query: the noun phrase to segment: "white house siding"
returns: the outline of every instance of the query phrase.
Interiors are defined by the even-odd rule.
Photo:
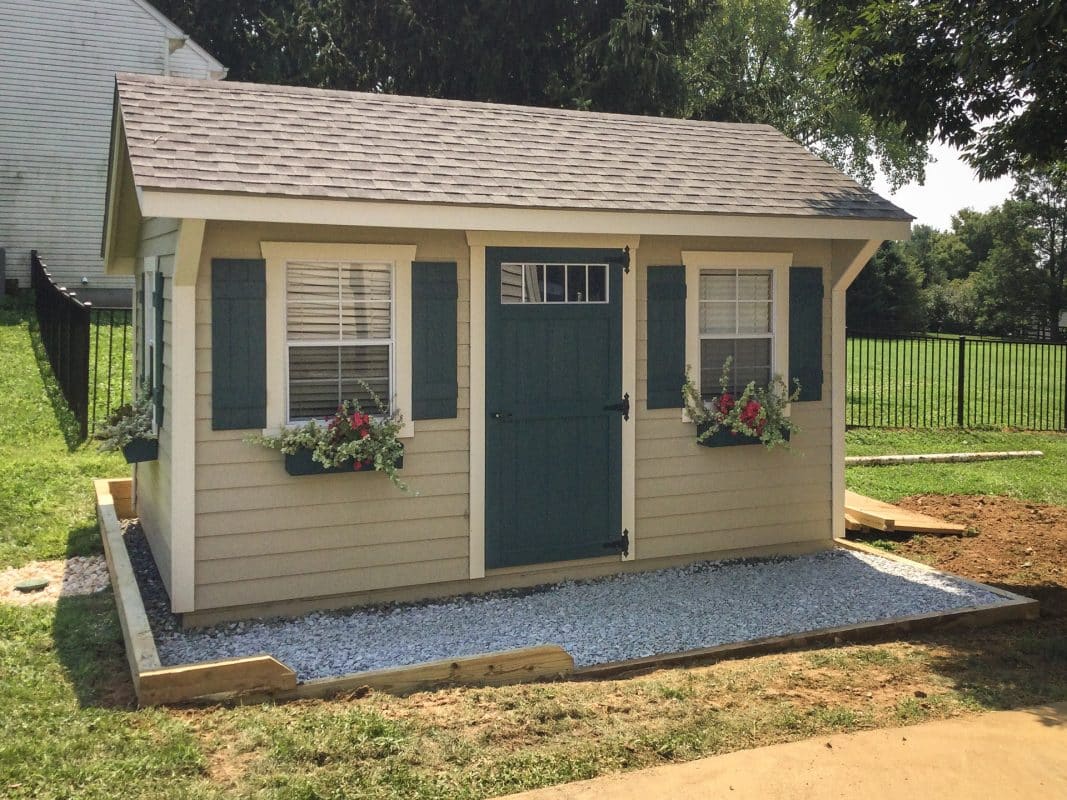
[[[669,237],[642,237],[636,273],[638,297],[636,476],[636,559],[645,560],[690,554],[721,553],[759,548],[828,543],[832,535],[831,454],[831,414],[830,245],[824,241],[689,239]],[[793,265],[824,267],[823,338],[823,379],[822,400],[792,404],[792,418],[802,431],[792,438],[791,449],[770,451],[758,446],[707,448],[695,444],[693,426],[682,422],[680,409],[647,409],[647,277],[649,265],[682,265],[682,251],[752,251],[793,252]]]
[[[180,36],[182,31],[136,0],[0,0],[0,246],[7,249],[7,275],[28,286],[29,251],[36,248],[58,280],[72,288],[80,287],[83,276],[89,279],[86,289],[130,289],[130,278],[104,275],[100,249],[115,72],[163,73],[168,36]],[[174,75],[200,78],[221,77],[221,66],[189,44],[169,56],[169,72]]]
[[[195,609],[200,610],[365,592],[386,588],[464,580],[469,573],[468,556],[469,455],[469,250],[463,233],[269,225],[207,223],[197,284],[196,335],[196,474]],[[416,421],[414,438],[407,441],[403,477],[419,496],[401,494],[381,473],[291,477],[284,471],[282,454],[242,440],[255,431],[212,431],[211,418],[211,260],[215,258],[260,258],[260,241],[311,242],[351,242],[417,245],[416,260],[456,261],[458,272],[459,397],[457,419]],[[269,392],[285,391],[283,386],[271,386]]]
[[[172,306],[172,279],[177,236],[177,225],[175,220],[147,220],[142,229],[142,237],[138,252],[136,280],[141,282],[146,257],[157,258],[157,268],[164,273],[163,347],[164,422],[159,431],[159,459],[133,465],[135,507],[165,586],[170,592],[172,574],[171,551],[171,478],[172,426],[168,424],[166,409],[172,406],[173,382],[171,378]],[[143,309],[135,308],[136,375],[144,374],[141,365],[143,357],[142,341],[143,321]],[[152,303],[150,294],[145,303]]]

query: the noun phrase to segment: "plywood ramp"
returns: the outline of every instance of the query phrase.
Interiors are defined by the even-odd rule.
[[[847,530],[858,530],[863,527],[886,532],[904,532],[938,534],[964,534],[968,528],[964,525],[950,522],[918,512],[908,510],[849,491],[845,492],[845,517]]]

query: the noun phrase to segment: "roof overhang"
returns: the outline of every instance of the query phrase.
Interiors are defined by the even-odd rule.
[[[807,216],[739,215],[604,211],[490,206],[476,206],[306,198],[166,190],[143,188],[137,192],[141,215],[148,217],[193,218],[212,220],[425,229],[575,233],[819,239],[909,239],[911,221]]]

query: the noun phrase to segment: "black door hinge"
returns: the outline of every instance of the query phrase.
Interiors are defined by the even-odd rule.
[[[610,540],[602,545],[606,549],[618,550],[623,556],[629,555],[629,537],[628,530],[624,529],[620,537]]]
[[[607,259],[609,263],[622,265],[624,272],[628,274],[630,271],[630,249],[627,244],[618,256],[612,256]]]
[[[621,402],[604,406],[602,410],[609,411],[615,411],[623,414],[623,419],[629,421],[630,405],[629,393],[625,393]]]

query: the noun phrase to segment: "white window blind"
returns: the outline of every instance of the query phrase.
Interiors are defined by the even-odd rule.
[[[701,383],[702,394],[707,397],[719,394],[722,367],[727,358],[733,358],[728,391],[738,395],[752,380],[761,387],[769,384],[772,372],[774,303],[772,272],[768,270],[710,269],[701,271],[699,300]]]
[[[394,337],[393,332],[393,268],[389,263],[288,263],[286,285],[288,373],[288,419],[292,421],[332,415],[344,400],[358,400],[368,412],[376,410],[364,383],[387,405],[391,402]]]

